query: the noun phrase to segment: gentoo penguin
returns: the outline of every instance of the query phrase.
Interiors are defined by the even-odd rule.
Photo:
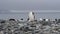
[[[35,19],[35,17],[34,12],[29,12],[28,19],[30,21],[34,21]]]

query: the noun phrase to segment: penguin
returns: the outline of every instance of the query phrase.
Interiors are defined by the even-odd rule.
[[[34,21],[35,20],[35,16],[34,12],[29,12],[28,19],[30,21]]]

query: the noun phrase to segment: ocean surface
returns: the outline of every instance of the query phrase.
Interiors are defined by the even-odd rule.
[[[60,12],[35,12],[35,15],[36,19],[40,20],[38,19],[40,18],[47,19],[45,18],[52,19],[57,19],[55,18],[59,19],[60,17]],[[24,18],[22,19],[27,20],[28,16],[28,13],[24,12],[22,13],[18,13],[6,14],[0,14],[0,19],[11,19],[9,18],[19,19]]]

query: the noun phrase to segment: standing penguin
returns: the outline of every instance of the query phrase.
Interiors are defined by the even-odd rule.
[[[28,17],[29,21],[34,21],[35,19],[35,17],[34,12],[29,12],[29,13]]]

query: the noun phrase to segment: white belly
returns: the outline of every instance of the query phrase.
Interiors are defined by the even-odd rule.
[[[29,15],[29,21],[34,21],[35,19],[34,15],[31,13]]]

